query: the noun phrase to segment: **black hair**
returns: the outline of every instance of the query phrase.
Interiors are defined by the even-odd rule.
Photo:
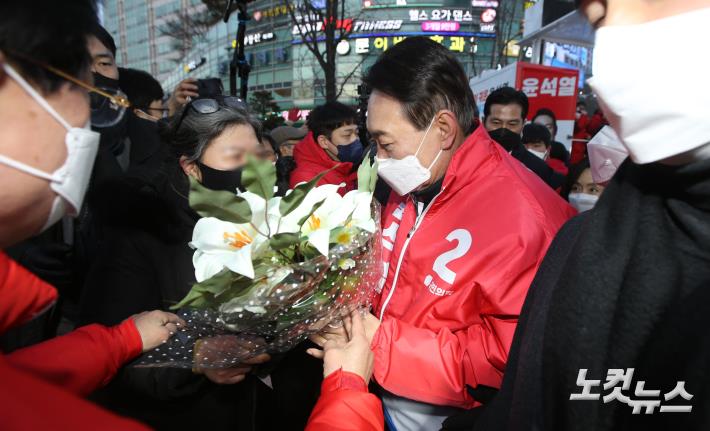
[[[87,36],[97,21],[94,0],[76,0],[68,2],[52,0],[38,0],[29,5],[26,1],[16,0],[1,0],[0,5],[0,50],[10,64],[18,69],[18,73],[39,87],[43,93],[48,94],[58,90],[65,80],[34,62],[40,62],[54,67],[77,78],[86,78],[91,63],[91,59],[87,45]]]
[[[485,102],[484,109],[484,117],[488,117],[490,114],[492,105],[505,105],[516,104],[521,107],[523,121],[527,117],[529,109],[529,102],[527,97],[524,92],[515,89],[511,87],[503,87],[497,89],[490,93]]]
[[[532,120],[533,123],[538,117],[543,116],[549,116],[553,121],[553,125],[555,136],[558,130],[556,116],[553,111],[547,108],[539,108]]]
[[[277,156],[280,156],[279,146],[269,133],[263,133],[262,138],[262,140],[265,139],[268,141],[271,147]]]
[[[552,138],[550,133],[546,126],[534,123],[530,123],[525,125],[522,131],[522,143],[525,144],[529,143],[542,141],[546,147],[550,147]]]
[[[133,106],[143,110],[148,109],[150,104],[156,100],[162,100],[164,96],[164,92],[159,82],[148,73],[137,69],[123,68],[119,68],[119,87],[126,95]]]
[[[464,133],[469,134],[475,129],[478,114],[474,98],[465,73],[460,63],[451,52],[439,44],[425,37],[410,37],[384,52],[370,69],[363,81],[371,91],[379,91],[401,102],[407,118],[419,130],[426,129],[437,112],[444,109],[452,111]]]
[[[254,129],[257,139],[261,142],[262,130],[261,123],[247,110],[227,105],[220,101],[220,109],[214,113],[206,114],[201,114],[194,111],[189,103],[182,109],[189,109],[181,123],[182,111],[177,113],[169,122],[159,122],[161,138],[175,158],[179,159],[184,156],[190,162],[200,161],[205,149],[212,140],[216,138],[228,127],[234,125],[249,125]]]
[[[108,31],[103,27],[97,23],[92,27],[90,34],[98,39],[112,54],[115,60],[117,50],[116,45],[114,39]]]
[[[562,188],[561,195],[564,199],[568,200],[568,198],[573,186],[578,180],[584,171],[586,169],[590,168],[590,163],[588,158],[585,158],[570,167],[565,183]]]
[[[319,136],[323,135],[331,140],[333,131],[343,126],[348,125],[356,124],[357,115],[356,111],[352,108],[339,102],[328,102],[325,104],[317,107],[310,112],[307,121],[308,128],[313,133],[313,137],[316,141]]]

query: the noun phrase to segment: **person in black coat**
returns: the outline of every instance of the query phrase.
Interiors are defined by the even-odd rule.
[[[710,5],[660,0],[651,4],[612,0],[602,1],[586,0],[581,3],[591,22],[602,23],[596,34],[594,91],[629,154],[593,208],[568,222],[556,236],[530,288],[519,319],[500,391],[481,408],[447,420],[443,429],[492,430],[577,430],[581,431],[642,430],[710,430],[710,312],[710,128],[707,121],[698,121],[693,102],[707,99],[708,89],[699,94],[693,80],[682,76],[680,87],[667,80],[665,69],[646,67],[655,60],[653,55],[626,56],[633,40],[663,39],[662,30],[675,32],[673,47],[696,39],[698,30],[707,34]],[[668,64],[680,64],[696,76],[704,73],[702,60],[689,60],[684,50],[669,49]],[[664,90],[657,85],[672,86],[668,101],[647,99],[648,91]],[[665,48],[654,44],[653,51]]]
[[[527,96],[522,92],[510,87],[502,87],[494,91],[487,97],[484,107],[484,126],[492,138],[505,148],[510,154],[538,176],[551,187],[556,190],[564,184],[564,176],[556,172],[541,159],[528,151],[523,145],[521,141],[522,130],[528,113],[529,105]]]
[[[258,144],[259,126],[245,111],[220,100],[217,112],[202,114],[188,105],[184,119],[179,115],[165,128],[164,136],[173,153],[166,161],[164,170],[159,179],[149,182],[134,179],[108,184],[115,193],[96,203],[97,211],[111,226],[107,239],[88,277],[81,303],[81,323],[97,322],[104,323],[117,322],[149,305],[165,309],[181,300],[188,292],[195,280],[191,249],[188,245],[198,216],[188,205],[189,174],[208,188],[235,191],[240,185],[241,171],[246,155],[255,151]],[[270,381],[262,381],[249,371],[256,363],[225,370],[198,370],[126,367],[109,386],[93,395],[93,399],[116,412],[142,420],[156,429],[177,430],[211,429],[216,430],[299,430],[303,428],[317,399],[322,378],[322,363],[305,354],[305,345],[288,353],[278,363],[266,364],[271,368]],[[268,358],[258,358],[257,363]]]

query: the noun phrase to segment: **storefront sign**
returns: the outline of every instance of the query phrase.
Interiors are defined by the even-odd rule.
[[[456,32],[460,30],[460,23],[456,22],[449,22],[431,21],[427,21],[422,23],[422,31],[431,32]]]
[[[411,22],[426,21],[430,20],[433,21],[444,21],[467,22],[473,22],[473,17],[470,11],[457,9],[453,10],[449,9],[442,9],[424,10],[414,9],[409,11],[409,17]]]

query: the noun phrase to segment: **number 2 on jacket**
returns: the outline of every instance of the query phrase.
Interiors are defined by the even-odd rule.
[[[456,277],[456,273],[450,269],[447,265],[453,261],[462,257],[469,251],[472,244],[472,237],[469,231],[465,229],[455,229],[447,235],[446,240],[450,242],[456,241],[458,245],[453,249],[442,253],[435,261],[432,269],[441,279],[452,286]],[[428,274],[425,280],[425,285],[429,286],[432,281],[432,276]]]

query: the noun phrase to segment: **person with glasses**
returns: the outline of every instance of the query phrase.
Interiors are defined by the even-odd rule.
[[[199,217],[188,205],[189,178],[195,179],[207,188],[235,193],[242,188],[242,169],[249,156],[255,156],[260,146],[261,126],[242,101],[235,97],[193,99],[165,125],[160,134],[171,153],[161,172],[161,180],[153,184],[129,181],[122,183],[122,192],[104,197],[103,213],[113,214],[111,233],[88,277],[81,305],[81,322],[115,322],[148,305],[165,309],[181,300],[195,282],[192,258],[194,252],[189,246],[195,224]],[[262,355],[239,366],[222,370],[148,369],[126,368],[118,379],[96,396],[104,406],[141,420],[158,429],[186,430],[203,429],[223,430],[248,429],[302,430],[316,399],[321,376],[319,364],[301,349],[287,354],[271,374],[272,390],[251,372],[270,357]],[[116,208],[126,208],[123,214],[116,214]]]
[[[7,248],[29,237],[45,232],[66,216],[76,216],[81,209],[98,144],[98,136],[88,128],[90,114],[86,81],[90,80],[89,63],[86,36],[97,19],[91,1],[62,2],[38,1],[30,9],[24,1],[6,0],[0,3],[0,177],[2,181],[0,218],[0,333],[45,314],[57,300],[57,291],[49,284],[33,274],[5,254]],[[0,355],[0,430],[47,429],[64,430],[89,429],[116,430],[147,429],[137,422],[116,416],[82,399],[114,377],[119,367],[165,341],[181,322],[175,315],[159,311],[132,314],[114,326],[89,325],[51,340]]]
[[[159,82],[152,76],[148,73],[141,70],[119,67],[119,86],[126,95],[133,108],[133,113],[140,118],[150,121],[155,122],[167,117],[168,110],[164,105],[164,92]]]

